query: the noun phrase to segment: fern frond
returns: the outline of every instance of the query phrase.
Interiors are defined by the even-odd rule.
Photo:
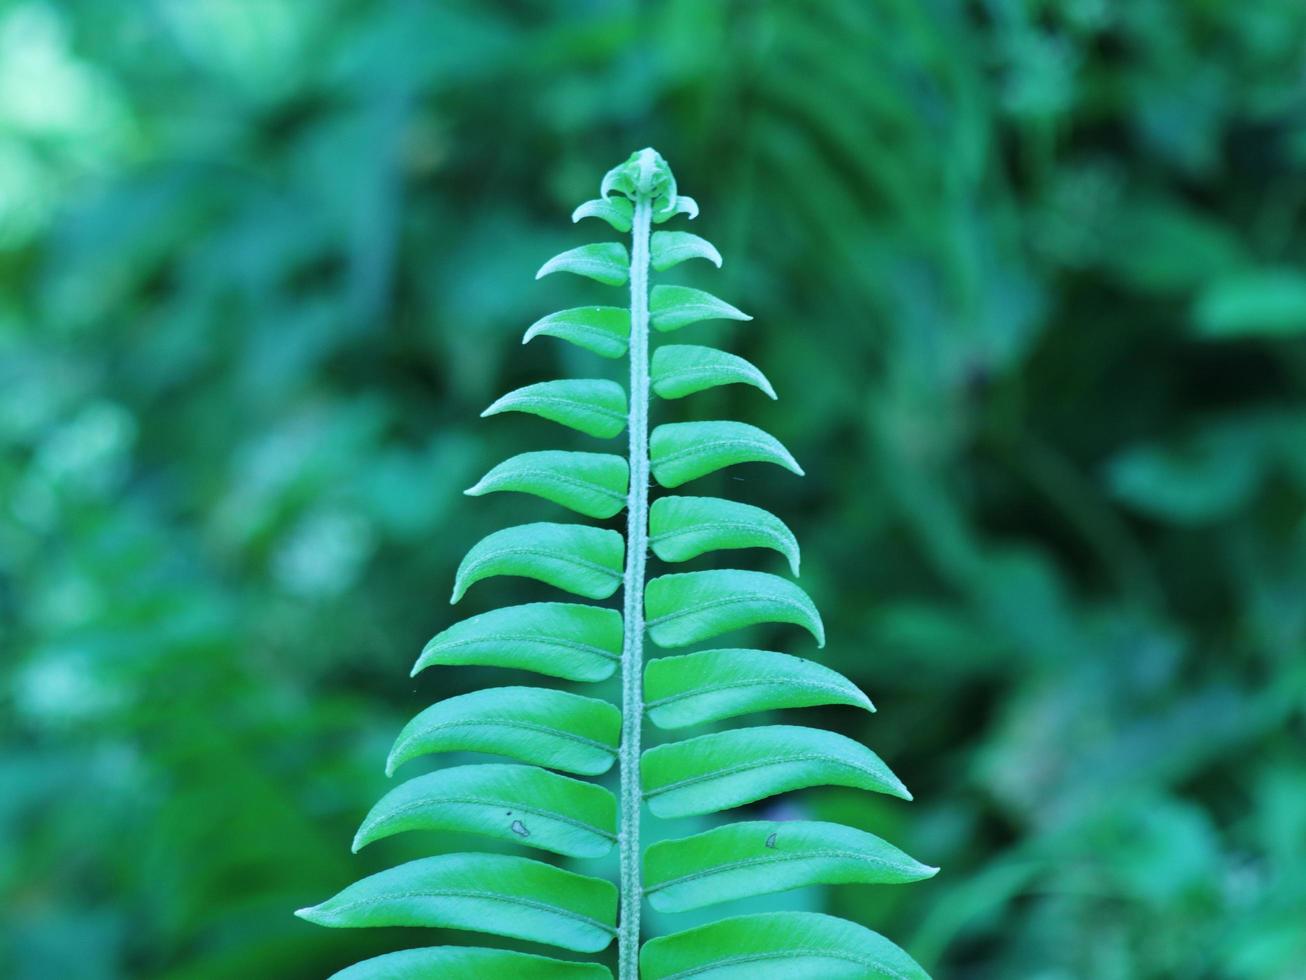
[[[739,463],[767,462],[802,476],[798,462],[774,436],[742,421],[716,420],[649,425],[650,399],[680,399],[717,386],[742,383],[777,397],[761,370],[736,355],[707,346],[665,343],[649,356],[650,329],[672,333],[709,319],[750,320],[746,313],[706,291],[673,284],[650,285],[650,275],[698,258],[721,267],[719,250],[698,234],[652,227],[697,211],[657,152],[646,148],[603,176],[599,198],[578,206],[572,219],[597,218],[631,241],[582,244],[545,262],[536,278],[560,271],[630,290],[629,306],[578,306],[539,318],[522,341],[549,335],[606,358],[629,357],[629,387],[601,379],[550,380],[528,385],[499,398],[483,413],[526,412],[604,440],[627,432],[628,454],[542,450],[521,453],[495,466],[466,493],[517,492],[601,521],[626,511],[626,534],[585,524],[536,522],[501,529],[473,544],[454,575],[453,603],[478,581],[497,576],[527,577],[597,602],[621,593],[621,610],[578,602],[537,602],[497,609],[449,625],[427,644],[413,669],[466,664],[516,669],[585,684],[620,674],[622,704],[546,687],[495,687],[438,700],[402,729],[386,762],[387,774],[418,756],[480,751],[513,761],[451,766],[404,781],[382,798],[361,823],[353,849],[407,831],[460,832],[565,858],[595,858],[619,850],[619,885],[515,854],[458,853],[422,859],[365,878],[299,916],[330,927],[412,925],[474,930],[593,954],[616,940],[620,979],[926,976],[907,954],[876,933],[832,916],[784,912],[730,918],[639,945],[642,902],[664,911],[681,911],[812,884],[911,883],[936,873],[886,841],[853,828],[820,821],[736,822],[643,848],[641,808],[662,819],[719,814],[767,797],[815,786],[844,786],[911,800],[907,787],[874,752],[851,738],[811,727],[777,724],[723,729],[642,748],[643,720],[671,733],[758,712],[828,704],[875,711],[868,697],[837,671],[785,652],[723,647],[645,661],[645,637],[665,648],[687,647],[756,624],[797,625],[824,647],[826,629],[811,597],[791,579],[770,572],[728,568],[645,575],[648,556],[679,565],[712,552],[758,549],[778,553],[798,576],[799,544],[785,522],[761,507],[721,498],[665,494],[650,503],[650,484],[670,489]],[[341,979],[452,977],[594,980],[612,974],[602,965],[486,948],[449,946],[401,951],[360,963],[336,975]],[[618,794],[589,780],[617,766]]]

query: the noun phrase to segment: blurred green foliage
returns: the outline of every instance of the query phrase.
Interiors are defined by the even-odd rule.
[[[809,792],[783,808],[878,831],[944,872],[913,888],[836,888],[797,897],[891,934],[941,978],[1281,978],[1306,976],[1306,530],[1305,9],[1297,0],[957,0],[364,2],[360,0],[12,0],[0,6],[0,800],[0,974],[18,979],[316,977],[369,953],[432,941],[430,935],[323,933],[289,915],[354,879],[447,842],[395,840],[350,857],[349,837],[385,782],[380,763],[401,722],[440,695],[482,687],[492,674],[462,668],[406,679],[420,644],[453,619],[444,599],[464,548],[527,505],[458,495],[502,456],[541,445],[530,420],[475,420],[492,398],[520,383],[605,370],[593,357],[544,339],[520,348],[520,331],[541,313],[585,299],[575,284],[530,282],[539,261],[588,237],[565,218],[613,162],[649,143],[664,151],[728,262],[712,288],[758,318],[717,332],[776,383],[778,404],[735,388],[664,406],[665,417],[741,417],[765,426],[796,451],[809,480],[746,469],[737,493],[784,516],[805,546],[804,580],[831,625],[827,661],[860,682],[882,710],[827,709],[819,724],[866,738],[916,792],[913,806],[841,791]]]

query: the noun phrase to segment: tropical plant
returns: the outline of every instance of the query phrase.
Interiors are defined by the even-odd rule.
[[[433,665],[477,665],[525,670],[571,682],[596,683],[619,673],[621,704],[543,687],[505,685],[444,699],[418,714],[400,733],[387,760],[387,774],[417,756],[466,750],[508,756],[514,763],[461,765],[414,778],[384,796],[362,822],[353,849],[407,830],[444,830],[477,834],[571,858],[595,858],[619,848],[619,884],[513,854],[457,853],[419,859],[367,877],[298,916],[326,926],[438,926],[482,931],[585,953],[600,953],[616,937],[621,978],[926,976],[903,950],[861,925],[815,912],[766,911],[720,920],[640,944],[641,902],[671,913],[816,883],[896,883],[920,880],[936,873],[879,837],[841,824],[809,820],[737,822],[645,846],[640,831],[641,808],[666,819],[719,814],[781,793],[819,785],[850,787],[912,799],[905,786],[874,752],[846,736],[805,726],[769,725],[714,731],[641,750],[643,721],[670,732],[764,711],[825,705],[875,709],[856,685],[828,667],[788,654],[752,649],[710,649],[644,662],[645,635],[661,648],[681,648],[762,623],[805,628],[823,647],[825,627],[809,595],[791,581],[767,572],[715,568],[646,578],[646,555],[677,564],[720,550],[762,548],[779,552],[798,573],[798,543],[781,519],[756,506],[714,497],[664,495],[649,503],[650,482],[669,490],[734,464],[764,461],[803,474],[777,438],[737,420],[649,424],[651,393],[669,401],[725,384],[746,383],[776,398],[767,378],[745,359],[709,346],[664,343],[649,355],[650,328],[665,334],[705,320],[752,318],[709,292],[673,283],[650,286],[649,277],[695,258],[722,265],[716,247],[692,233],[651,229],[678,215],[698,215],[658,153],[646,148],[606,174],[598,198],[577,207],[572,219],[599,218],[632,240],[579,245],[548,260],[536,278],[564,271],[630,291],[630,306],[581,306],[544,316],[524,337],[554,336],[606,358],[629,357],[629,393],[612,379],[557,380],[528,385],[500,398],[483,413],[526,412],[602,439],[628,431],[629,455],[554,450],[521,453],[493,468],[468,494],[509,491],[534,495],[590,518],[607,520],[626,510],[626,533],[577,523],[532,522],[492,533],[471,548],[457,570],[451,602],[488,577],[520,575],[598,602],[622,592],[621,610],[591,604],[538,602],[498,609],[455,623],[428,642],[412,673]],[[345,969],[340,979],[438,977],[610,977],[608,967],[500,949],[443,946],[386,954]],[[617,764],[619,793],[576,777],[600,777]]]

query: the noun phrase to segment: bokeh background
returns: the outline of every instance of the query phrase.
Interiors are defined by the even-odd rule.
[[[520,347],[522,329],[542,313],[610,296],[584,280],[532,282],[544,258],[607,232],[566,220],[609,166],[651,143],[704,208],[694,227],[726,254],[724,271],[682,275],[754,313],[753,324],[691,328],[762,365],[782,396],[777,404],[739,387],[655,407],[661,419],[741,417],[775,431],[809,470],[807,480],[755,466],[695,486],[769,507],[794,526],[832,641],[820,656],[866,688],[881,712],[818,711],[816,722],[867,740],[915,790],[914,805],[846,791],[813,791],[759,812],[836,818],[882,834],[944,871],[927,884],[804,891],[785,902],[836,911],[887,933],[943,978],[1285,978],[1306,976],[1306,403],[1306,8],[1297,0],[979,0],[363,2],[359,0],[6,0],[0,17],[0,975],[22,979],[317,977],[366,954],[434,941],[429,932],[322,931],[289,915],[366,873],[459,842],[413,834],[349,855],[352,830],[387,784],[380,764],[399,725],[431,700],[505,678],[466,667],[406,676],[424,640],[462,614],[543,595],[520,582],[479,586],[456,615],[446,603],[455,563],[478,536],[505,524],[562,515],[539,500],[459,496],[492,463],[521,450],[585,444],[536,419],[476,417],[495,396],[521,383],[621,369],[548,339]],[[813,656],[800,633],[776,630],[751,640]],[[660,931],[693,918],[652,916]]]

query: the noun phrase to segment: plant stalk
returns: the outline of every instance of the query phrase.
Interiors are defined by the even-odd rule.
[[[645,568],[646,564],[649,475],[648,435],[649,377],[648,335],[649,331],[648,294],[649,248],[652,203],[650,193],[640,193],[634,205],[630,275],[629,483],[627,505],[626,565],[623,579],[624,631],[621,665],[622,697],[622,733],[619,754],[620,778],[620,910],[618,946],[620,980],[637,980],[642,894],[639,833],[642,798],[639,767],[641,751],[643,711],[642,675],[643,671]]]

